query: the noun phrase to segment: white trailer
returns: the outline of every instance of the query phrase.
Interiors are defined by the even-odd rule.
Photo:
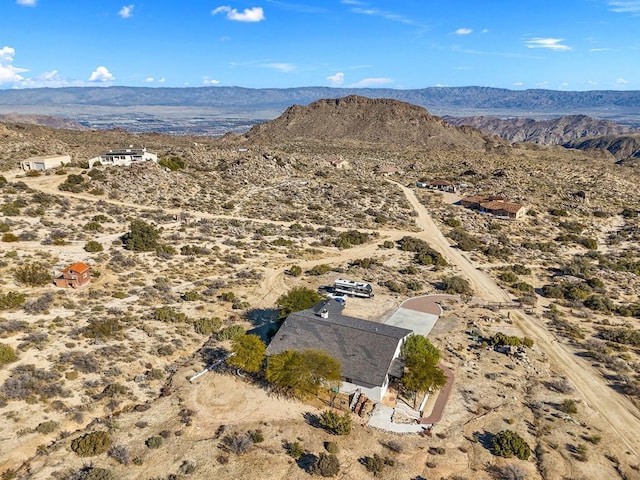
[[[339,292],[348,295],[366,298],[370,298],[374,296],[371,285],[367,283],[343,279],[335,280],[333,288],[335,292]]]

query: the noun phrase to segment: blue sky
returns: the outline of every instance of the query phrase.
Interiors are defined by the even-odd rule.
[[[11,88],[110,85],[181,87],[210,85],[274,88],[310,86],[413,88],[475,85],[516,89],[539,88],[559,90],[640,89],[640,0],[257,0],[253,1],[233,0],[0,0],[0,88]]]

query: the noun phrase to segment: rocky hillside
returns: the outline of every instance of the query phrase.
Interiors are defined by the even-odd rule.
[[[503,119],[485,116],[476,116],[460,118],[446,117],[446,121],[456,126],[466,125],[474,127],[487,134],[497,135],[512,142],[530,142],[547,145],[561,145],[580,138],[610,135],[620,135],[633,132],[638,130],[619,125],[611,121],[598,119],[583,115],[568,115],[553,119],[537,121],[529,118],[513,118]]]
[[[582,150],[600,149],[609,151],[618,161],[622,163],[640,159],[640,133],[635,134],[621,135],[609,135],[593,138],[578,140],[567,143],[563,145],[568,148],[574,148]]]
[[[15,113],[9,113],[7,114],[0,114],[0,123],[15,123],[39,125],[57,129],[78,130],[87,130],[84,126],[75,121],[68,119],[55,116],[45,115],[31,115]]]
[[[277,119],[254,126],[244,137],[252,143],[292,143],[301,142],[324,143],[349,143],[360,142],[368,144],[382,144],[406,147],[416,146],[438,148],[459,148],[471,150],[483,150],[489,145],[501,142],[497,139],[486,137],[473,128],[451,126],[438,117],[432,115],[422,107],[391,99],[374,99],[353,95],[343,98],[318,100],[307,106],[295,105],[289,108]]]

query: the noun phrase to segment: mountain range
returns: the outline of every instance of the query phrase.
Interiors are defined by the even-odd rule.
[[[355,95],[373,98],[389,98],[425,107],[434,115],[468,116],[487,115],[503,118],[512,116],[543,119],[567,115],[583,114],[629,126],[640,126],[640,91],[591,91],[513,90],[485,87],[435,87],[408,90],[386,89],[307,87],[280,89],[253,89],[238,87],[217,87],[159,88],[114,86],[110,87],[77,87],[0,90],[0,113],[13,112],[64,116],[90,127],[92,119],[98,122],[108,120],[106,127],[114,127],[113,122],[132,123],[124,127],[130,130],[149,131],[149,122],[203,117],[203,121],[246,120],[239,128],[248,129],[252,122],[274,119],[293,104],[306,105],[317,100]],[[192,129],[185,133],[200,133]]]

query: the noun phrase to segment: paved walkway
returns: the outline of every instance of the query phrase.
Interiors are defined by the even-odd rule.
[[[415,423],[394,423],[392,419],[394,412],[394,408],[382,405],[381,403],[378,403],[373,410],[369,419],[368,424],[370,427],[396,433],[419,433],[425,430],[426,426]]]
[[[384,323],[386,324],[409,329],[420,335],[427,336],[435,325],[439,317],[443,313],[441,303],[449,301],[459,301],[459,297],[450,295],[425,295],[427,296],[415,297],[404,301],[400,306]]]
[[[438,391],[438,395],[432,410],[430,414],[426,417],[422,417],[418,422],[422,425],[432,425],[438,422],[442,419],[444,409],[449,398],[454,382],[454,374],[449,368],[441,364],[439,366],[443,371],[447,379],[446,385]]]

